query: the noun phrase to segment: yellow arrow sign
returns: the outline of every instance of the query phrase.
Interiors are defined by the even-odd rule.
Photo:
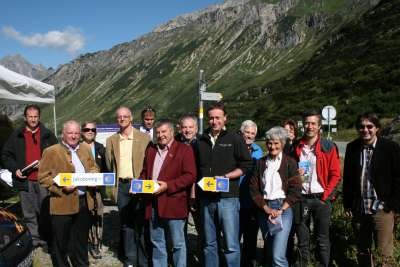
[[[60,177],[60,186],[71,186],[72,184],[72,173],[59,173]]]

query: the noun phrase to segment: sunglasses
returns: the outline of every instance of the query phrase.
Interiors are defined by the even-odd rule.
[[[360,124],[358,127],[359,130],[361,130],[365,128],[369,129],[369,130],[375,127],[375,126],[371,124],[363,125],[365,124]]]
[[[97,129],[96,131],[96,128],[84,128],[83,127],[82,132],[90,132],[90,131],[94,133],[96,133]]]

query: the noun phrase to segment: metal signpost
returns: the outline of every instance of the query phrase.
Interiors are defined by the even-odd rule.
[[[206,85],[204,73],[204,70],[200,70],[199,79],[199,133],[202,134],[203,132],[203,126],[204,108],[203,101],[219,101],[223,98],[221,93],[211,92],[206,92]]]
[[[328,125],[328,134],[327,138],[330,139],[331,139],[330,135],[331,131],[331,125],[336,125],[338,121],[334,120],[336,117],[336,109],[332,106],[325,106],[322,110],[322,117],[326,120],[322,120],[322,124],[324,125]],[[337,129],[336,128],[332,128],[332,132],[336,132]]]

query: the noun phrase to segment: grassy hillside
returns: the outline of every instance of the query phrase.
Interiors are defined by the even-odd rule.
[[[323,46],[314,53],[311,59],[289,76],[267,83],[244,94],[238,94],[230,101],[238,103],[232,106],[233,111],[245,110],[245,107],[254,107],[254,116],[256,121],[260,121],[265,128],[278,123],[285,117],[292,117],[297,118],[302,110],[312,108],[320,108],[329,104],[335,106],[338,112],[337,118],[340,128],[346,128],[351,127],[356,115],[364,111],[371,110],[380,114],[384,117],[392,117],[399,112],[398,104],[400,100],[400,32],[398,25],[400,18],[400,0],[383,0],[380,4],[358,19],[345,25]],[[236,113],[242,119],[246,117],[246,113],[241,112]]]
[[[333,90],[341,87],[341,82],[347,85],[348,81],[341,77],[340,71],[347,62],[333,63],[338,59],[349,60],[348,55],[340,55],[348,48],[347,43],[357,47],[363,35],[355,36],[346,32],[362,30],[364,18],[357,20],[360,14],[364,13],[370,1],[319,0],[277,1],[255,0],[239,8],[234,7],[201,15],[195,22],[166,32],[150,34],[135,42],[120,45],[102,54],[108,55],[102,58],[95,53],[84,55],[66,67],[66,74],[63,78],[69,85],[62,89],[57,96],[57,111],[59,123],[72,118],[81,120],[94,119],[100,122],[113,122],[114,111],[119,104],[133,107],[135,119],[139,119],[138,112],[144,105],[151,104],[164,117],[178,118],[183,113],[196,111],[198,100],[197,90],[199,69],[204,69],[209,92],[222,92],[228,105],[232,127],[236,127],[243,119],[254,118],[263,129],[274,124],[289,116],[294,116],[305,107],[327,104],[339,105],[338,109],[339,113],[343,112],[342,104],[331,100],[342,99],[340,90]],[[110,58],[117,58],[122,55],[132,57],[128,63],[120,64],[111,61],[109,65],[103,63]],[[51,124],[53,111],[49,108],[43,112],[43,119]],[[132,47],[139,47],[138,43],[144,43],[142,50],[128,50]],[[381,17],[368,19],[378,24]],[[103,67],[96,67],[96,62],[101,62]],[[335,71],[335,67],[339,64],[343,64]],[[346,90],[353,90],[346,86]]]

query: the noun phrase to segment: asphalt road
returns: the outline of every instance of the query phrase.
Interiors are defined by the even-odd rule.
[[[340,156],[343,157],[345,156],[345,153],[346,147],[348,143],[349,142],[338,141],[334,141],[338,147],[339,153]]]

